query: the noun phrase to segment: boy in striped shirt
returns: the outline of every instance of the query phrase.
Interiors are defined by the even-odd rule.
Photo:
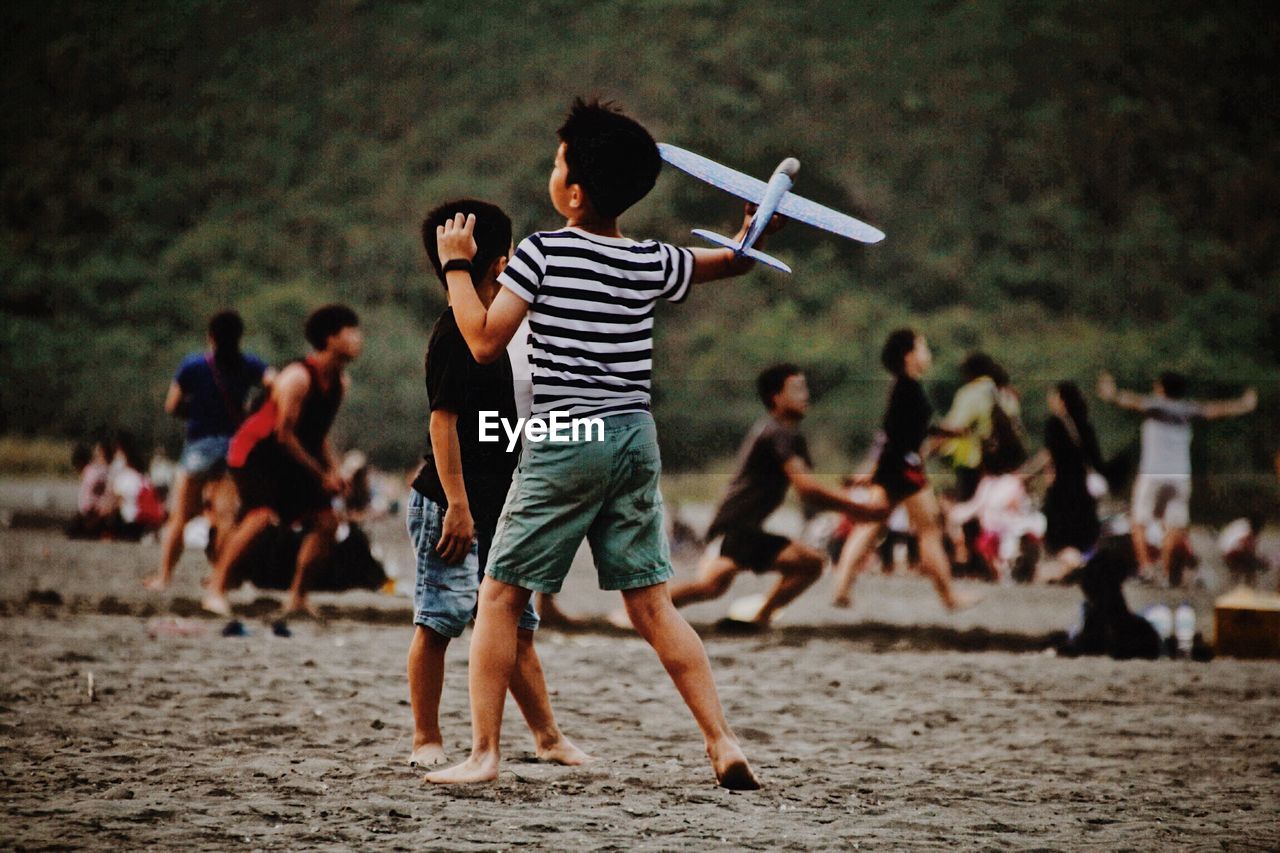
[[[467,267],[475,252],[474,219],[459,214],[438,229],[439,250],[458,327],[478,362],[497,359],[527,313],[533,364],[533,416],[548,419],[554,414],[603,420],[603,441],[594,429],[579,441],[528,441],[495,533],[471,646],[470,673],[473,750],[467,762],[426,777],[437,784],[488,781],[497,777],[502,710],[516,655],[516,625],[532,591],[558,592],[582,538],[589,541],[602,588],[621,590],[631,623],[658,654],[700,727],[717,782],[726,788],[748,790],[760,787],[723,714],[702,641],[673,607],[667,589],[671,568],[658,483],[661,468],[655,426],[649,411],[653,313],[658,300],[681,301],[692,284],[746,273],[753,263],[726,249],[688,249],[623,237],[617,218],[653,188],[662,163],[654,140],[640,124],[609,106],[578,99],[558,133],[560,141],[549,183],[551,202],[567,222],[560,230],[535,233],[521,242],[499,279],[502,289],[487,309],[476,295]]]

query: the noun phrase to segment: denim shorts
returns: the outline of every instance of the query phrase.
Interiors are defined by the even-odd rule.
[[[194,475],[214,475],[222,473],[226,466],[226,458],[230,441],[230,436],[207,436],[188,440],[185,444],[178,463],[184,472]]]
[[[673,576],[659,484],[661,465],[655,425],[649,413],[605,416],[603,440],[525,442],[521,460],[497,526],[486,573],[495,579],[524,588],[551,594],[559,591],[582,539],[590,544],[601,589],[624,590],[663,584]]]
[[[406,519],[408,531],[416,553],[416,573],[414,597],[414,624],[428,628],[446,637],[458,638],[476,615],[478,592],[491,539],[493,531],[477,529],[477,535],[466,558],[457,565],[449,565],[437,554],[435,548],[441,536],[445,508],[411,488]],[[518,628],[535,630],[540,622],[531,600],[521,615]]]

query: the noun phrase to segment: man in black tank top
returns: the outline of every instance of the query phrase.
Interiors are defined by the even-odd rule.
[[[240,494],[241,520],[220,552],[203,605],[206,610],[223,615],[231,613],[225,594],[232,573],[258,536],[271,524],[305,522],[309,528],[300,548],[286,612],[307,611],[306,584],[309,569],[330,556],[338,523],[330,501],[345,490],[338,459],[327,437],[344,395],[348,381],[344,367],[360,355],[363,340],[356,313],[344,305],[327,305],[309,315],[304,333],[316,352],[283,368],[275,382],[270,399],[239,428],[231,443],[227,464]]]

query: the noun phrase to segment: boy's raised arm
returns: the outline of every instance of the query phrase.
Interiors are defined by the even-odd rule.
[[[1249,387],[1239,398],[1228,400],[1208,401],[1201,403],[1202,414],[1207,419],[1218,419],[1243,415],[1251,412],[1257,407],[1257,393],[1255,388]]]
[[[1146,399],[1141,395],[1118,388],[1113,376],[1108,372],[1099,373],[1097,391],[1098,397],[1103,401],[1131,411],[1142,412],[1146,410]]]
[[[454,316],[463,337],[477,362],[484,364],[497,360],[517,330],[528,309],[529,304],[504,287],[500,290],[487,310],[475,290],[471,274],[467,269],[453,269],[446,273],[446,283]],[[471,261],[478,250],[474,239],[475,215],[470,213],[465,219],[460,213],[436,229],[440,262],[446,266],[454,260]]]

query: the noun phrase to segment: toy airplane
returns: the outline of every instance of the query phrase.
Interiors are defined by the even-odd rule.
[[[787,273],[792,272],[788,265],[752,247],[776,213],[860,242],[876,243],[884,239],[885,233],[861,221],[791,193],[793,179],[800,167],[799,161],[791,157],[784,159],[775,170],[767,183],[670,144],[658,143],[661,158],[672,165],[703,181],[756,204],[757,208],[746,234],[740,242],[704,229],[694,229],[692,233],[710,242],[733,250],[736,254],[748,257]]]

